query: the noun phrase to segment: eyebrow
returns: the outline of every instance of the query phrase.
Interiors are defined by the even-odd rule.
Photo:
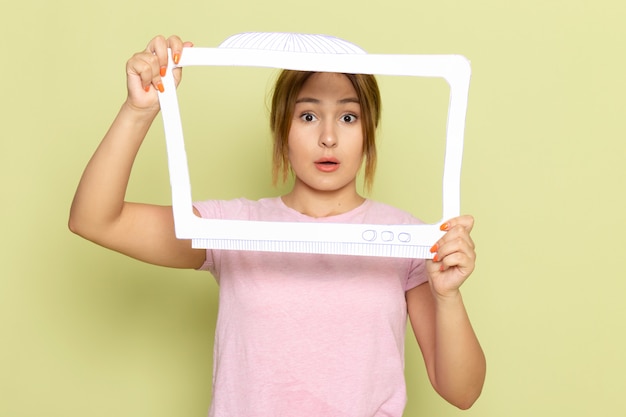
[[[296,99],[296,104],[301,103],[309,103],[318,104],[322,102],[318,99],[309,97],[304,97],[297,100]],[[348,97],[337,101],[338,105],[339,104],[353,103],[360,104],[359,100],[356,98],[352,97]]]

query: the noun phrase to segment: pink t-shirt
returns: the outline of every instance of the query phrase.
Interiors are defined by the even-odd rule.
[[[206,263],[200,268],[211,271],[219,283],[219,307],[214,348],[213,397],[209,416],[216,417],[345,417],[402,416],[406,401],[404,370],[404,342],[407,318],[406,291],[427,281],[423,260],[394,258],[264,252],[207,250]],[[389,206],[369,200],[350,212],[325,218],[312,218],[287,207],[279,197],[255,201],[241,199],[226,201],[208,201],[195,204],[202,217],[245,220],[390,224],[414,224],[420,222],[409,214]]]

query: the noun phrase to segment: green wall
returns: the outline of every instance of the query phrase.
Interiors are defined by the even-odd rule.
[[[388,0],[374,8],[363,2],[223,1],[135,2],[112,0],[105,2],[24,0],[0,5],[0,32],[2,36],[0,174],[2,192],[0,254],[0,408],[1,417],[205,416],[210,399],[212,335],[216,310],[216,285],[208,274],[152,267],[99,248],[69,233],[66,224],[70,202],[81,172],[125,97],[124,63],[132,53],[143,48],[152,35],[176,33],[200,46],[215,46],[230,34],[247,31],[288,31],[331,34],[353,41],[373,53],[460,53],[470,58],[473,68],[462,179],[462,211],[476,216],[477,269],[464,288],[465,299],[488,358],[488,376],[483,395],[471,411],[459,412],[436,397],[427,383],[417,347],[410,338],[407,343],[408,416],[471,416],[494,417],[626,415],[624,400],[626,289],[624,268],[626,196],[625,74],[626,4],[617,0],[439,1]],[[273,72],[259,70],[243,77],[240,70],[216,71],[209,77],[189,70],[180,89],[181,96],[199,105],[189,109],[188,142],[192,146],[194,198],[260,197],[281,192],[270,185],[266,98]],[[373,196],[430,218],[437,213],[439,158],[437,141],[417,142],[409,133],[429,119],[437,132],[441,105],[440,85],[432,86],[433,106],[419,104],[418,112],[398,117],[408,104],[390,82],[384,81],[385,115],[381,140],[381,161]],[[157,122],[139,156],[129,192],[129,199],[168,204],[170,197],[163,136]],[[202,118],[217,114],[222,121],[202,133]],[[229,111],[222,112],[229,94],[234,97]],[[426,152],[405,152],[413,145]]]

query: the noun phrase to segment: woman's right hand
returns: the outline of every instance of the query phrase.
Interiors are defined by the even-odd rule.
[[[76,192],[70,212],[69,227],[73,232],[102,246],[152,264],[184,268],[198,268],[204,261],[207,253],[203,250],[193,249],[189,240],[176,239],[173,215],[171,206],[132,203],[125,200],[126,192],[133,164],[140,147],[159,109],[158,90],[161,85],[162,70],[168,66],[168,48],[171,48],[173,60],[178,63],[184,47],[192,46],[191,42],[182,42],[176,35],[166,39],[159,36],[151,40],[144,51],[134,54],[126,64],[128,97],[86,167]],[[177,86],[181,76],[181,68],[174,68],[174,76]]]
[[[171,49],[173,59],[175,63],[179,63],[183,48],[193,46],[192,42],[183,42],[179,37],[174,35],[166,39],[162,36],[158,36],[152,39],[144,50],[133,55],[128,61],[126,65],[128,97],[127,104],[138,110],[150,110],[159,111],[158,91],[163,91],[163,85],[161,79],[165,74],[168,64],[168,48]],[[181,68],[174,68],[174,76],[177,86],[183,73]]]

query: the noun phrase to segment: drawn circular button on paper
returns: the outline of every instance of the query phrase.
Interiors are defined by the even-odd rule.
[[[394,239],[394,235],[393,232],[389,231],[383,231],[381,235],[382,240],[386,242],[392,241]]]
[[[398,236],[398,238],[401,242],[406,243],[410,242],[411,238],[411,235],[408,233],[400,233]]]
[[[367,241],[374,241],[376,238],[377,234],[375,230],[365,230],[362,234],[362,238]]]

